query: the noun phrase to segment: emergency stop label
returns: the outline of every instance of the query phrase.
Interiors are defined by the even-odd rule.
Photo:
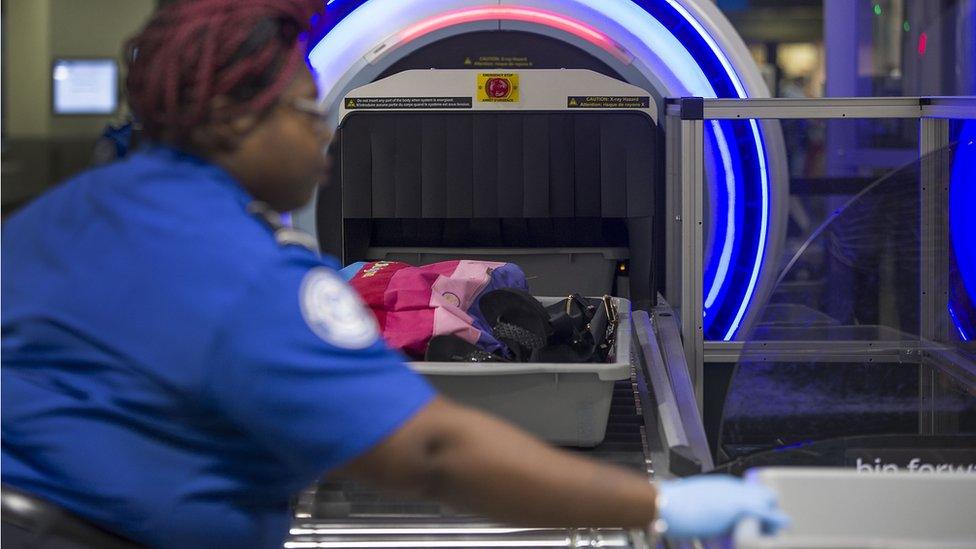
[[[477,96],[479,102],[505,102],[510,103],[520,101],[519,76],[517,73],[480,73],[477,77]]]
[[[649,108],[650,104],[650,96],[569,96],[567,99],[567,108],[574,108],[619,109],[638,109]]]
[[[350,97],[345,100],[344,105],[346,109],[356,109],[363,110],[372,109],[376,110],[383,109],[399,110],[420,109],[472,109],[472,97],[364,97],[354,98]]]

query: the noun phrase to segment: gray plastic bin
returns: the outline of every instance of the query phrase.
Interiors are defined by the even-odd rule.
[[[584,295],[602,295],[611,293],[618,262],[629,258],[629,251],[624,248],[418,248],[373,247],[366,250],[366,258],[370,260],[398,261],[415,265],[424,265],[437,262],[460,259],[506,262],[517,263],[527,275],[530,292],[539,295],[569,295],[573,293]]]
[[[809,468],[765,468],[750,471],[746,478],[772,488],[777,492],[782,509],[793,520],[790,528],[772,536],[761,535],[757,521],[742,521],[735,531],[735,546],[742,549],[791,548],[889,548],[893,549],[942,548],[976,548],[976,475],[968,473],[923,473],[913,472],[861,473],[847,469]]]
[[[462,403],[482,409],[505,419],[552,443],[567,446],[593,447],[604,440],[615,381],[631,378],[631,309],[629,300],[613,298],[619,317],[614,349],[609,363],[483,363],[413,362],[410,367],[423,375],[443,394]],[[566,298],[538,297],[545,306]]]

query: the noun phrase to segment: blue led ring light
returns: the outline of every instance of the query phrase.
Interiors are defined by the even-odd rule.
[[[976,120],[968,120],[960,124],[957,148],[954,155],[949,190],[949,229],[952,246],[951,262],[954,276],[951,277],[948,313],[955,326],[959,336],[963,342],[976,342],[976,243],[976,218],[973,214],[973,209],[976,204]]]

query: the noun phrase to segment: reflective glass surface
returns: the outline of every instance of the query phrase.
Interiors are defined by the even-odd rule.
[[[958,328],[960,318],[975,318],[967,275],[970,245],[959,246],[960,235],[969,234],[967,208],[951,202],[975,184],[970,165],[959,167],[974,146],[971,136],[953,125],[951,145],[890,170],[865,157],[864,165],[838,159],[839,151],[827,148],[820,162],[808,146],[791,147],[789,125],[783,125],[794,171],[787,238],[779,265],[775,283],[746,338],[739,361],[732,369],[716,438],[719,463],[777,463],[777,456],[792,463],[801,455],[832,455],[836,466],[852,462],[853,448],[876,447],[916,448],[924,446],[976,448],[976,414],[976,349]],[[806,173],[811,158],[822,166]],[[966,231],[957,230],[953,223],[966,225]],[[809,135],[809,126],[795,135]]]

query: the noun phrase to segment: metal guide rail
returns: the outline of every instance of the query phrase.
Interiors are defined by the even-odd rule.
[[[344,481],[325,480],[300,494],[296,505],[293,524],[285,544],[286,548],[417,547],[616,547],[646,548],[649,544],[645,532],[614,529],[550,529],[505,527],[480,517],[458,513],[440,504],[391,496]],[[573,450],[584,455],[640,471],[653,478],[652,459],[654,441],[648,444],[658,430],[653,417],[648,417],[651,428],[645,429],[646,406],[642,406],[639,392],[648,388],[640,351],[631,353],[633,367],[631,379],[617,382],[615,386],[605,441],[593,448]]]

